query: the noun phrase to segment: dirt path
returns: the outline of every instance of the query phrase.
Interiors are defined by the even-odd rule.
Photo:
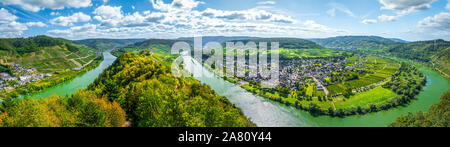
[[[432,60],[431,62],[433,66],[434,67],[436,68],[434,69],[440,72],[441,74],[447,78],[450,78],[450,76],[444,72],[439,69],[439,68],[435,67],[435,65],[435,64]],[[447,68],[447,67],[443,65],[438,62],[437,64],[438,64],[443,67],[446,68]]]
[[[324,85],[320,82],[314,77],[313,78],[313,79],[315,82],[319,84],[319,86],[323,87],[325,95],[326,95],[326,98],[328,96],[329,92],[325,86],[322,86]]]
[[[73,59],[68,59],[71,61],[79,67],[83,66],[78,62]]]
[[[331,102],[333,106],[334,110],[337,110],[335,106],[334,102]]]

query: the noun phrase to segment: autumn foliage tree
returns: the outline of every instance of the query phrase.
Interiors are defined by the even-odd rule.
[[[80,91],[75,94],[67,98],[63,98],[59,96],[52,96],[48,98],[38,99],[33,99],[27,98],[10,103],[7,105],[2,103],[2,108],[3,112],[0,113],[0,125],[6,127],[122,127],[125,123],[125,113],[116,102],[110,102],[104,99],[96,97],[92,92],[86,91]]]

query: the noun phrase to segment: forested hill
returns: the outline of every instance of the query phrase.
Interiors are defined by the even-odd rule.
[[[257,37],[239,36],[203,36],[202,39],[203,45],[209,42],[213,42],[224,43],[229,41],[238,40],[244,40],[253,39],[257,39]],[[179,40],[185,40],[193,42],[194,40],[194,38],[192,37],[184,37],[176,39]]]
[[[250,41],[254,41],[258,46],[260,42],[267,42],[268,49],[270,49],[271,42],[279,42],[279,48],[296,49],[318,49],[325,48],[319,45],[314,42],[308,40],[297,38],[258,38],[256,39],[236,40],[230,41],[233,42],[242,42],[245,44]]]
[[[390,54],[394,56],[405,58],[409,59],[422,61],[426,62],[430,61],[432,56],[440,54],[442,52],[450,47],[450,43],[449,41],[441,40],[432,40],[430,41],[422,41],[407,43],[398,43],[392,44],[384,48],[385,51]]]
[[[0,64],[7,65],[15,64],[19,64],[22,66],[30,68],[35,68],[40,71],[48,72],[61,70],[62,71],[69,69],[80,67],[88,63],[98,56],[97,51],[91,48],[76,42],[64,39],[58,38],[54,38],[46,36],[34,36],[36,37],[22,38],[14,38],[0,39]]]
[[[132,44],[139,42],[145,41],[147,39],[86,39],[84,40],[78,40],[77,42],[81,43],[90,47],[97,49],[97,50],[118,49],[126,46]]]
[[[184,40],[179,40],[161,39],[151,39],[144,41],[135,43],[113,51],[112,52],[113,55],[118,57],[119,56],[124,53],[129,52],[134,52],[136,51],[149,49],[153,52],[162,56],[167,57],[171,56],[170,52],[171,50],[172,45],[176,43],[177,42],[183,41]],[[187,43],[191,44],[192,49],[193,47],[193,42],[189,41],[186,40]]]
[[[192,78],[180,78],[174,77],[171,73],[170,63],[167,64],[157,61],[150,57],[133,53],[124,53],[89,86],[88,90],[95,91],[99,96],[106,95],[108,100],[118,102],[127,114],[127,119],[131,122],[133,126],[144,127],[223,127],[255,126],[243,114],[240,109],[237,108],[224,97],[219,96],[209,87]]]
[[[162,39],[151,39],[149,40],[148,40],[140,42],[134,43],[136,44],[129,45],[126,47],[135,48],[146,48],[152,45],[158,44],[162,45],[171,46],[175,43],[181,41],[179,40]]]
[[[395,43],[397,43],[397,41],[393,41],[395,40],[376,36],[337,36],[339,37],[334,37],[322,39],[309,39],[319,44],[328,48],[339,49],[379,49]]]
[[[68,40],[57,38],[53,38],[46,36],[35,36],[37,37],[23,38],[12,38],[0,39],[0,51],[4,52],[7,51],[14,53],[17,53],[21,55],[28,53],[39,51],[44,48],[47,47],[60,46],[58,47],[66,48],[70,51],[74,52],[78,51],[78,48],[74,45],[77,44],[73,42]]]

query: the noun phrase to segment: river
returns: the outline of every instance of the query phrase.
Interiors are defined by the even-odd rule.
[[[98,76],[100,74],[116,60],[116,57],[112,55],[109,51],[107,51],[103,53],[104,59],[99,65],[99,66],[73,79],[49,88],[47,88],[39,92],[29,95],[29,97],[35,98],[39,98],[48,97],[54,94],[61,95],[59,96],[64,96],[73,94],[78,90],[87,88]]]
[[[405,107],[400,107],[375,113],[372,113],[364,115],[351,116],[344,118],[339,118],[327,116],[323,116],[315,117],[305,111],[263,98],[248,92],[237,85],[224,80],[214,75],[195,60],[189,59],[191,57],[185,57],[185,61],[191,60],[191,62],[185,62],[187,71],[194,71],[194,77],[203,83],[210,85],[212,89],[216,91],[219,95],[227,97],[230,101],[238,107],[241,108],[245,115],[260,127],[345,127],[381,127],[386,126],[393,121],[399,116],[411,112],[416,113],[414,112],[422,111],[427,112],[431,105],[440,101],[440,96],[445,92],[450,89],[450,84],[447,79],[443,78],[437,73],[423,66],[415,64],[418,69],[427,76],[427,83],[422,92],[417,96],[418,100],[413,101],[411,104]]]
[[[189,57],[185,57],[185,61],[192,61],[190,62],[184,62],[188,71],[194,71],[194,77],[198,80],[208,85],[220,95],[226,97],[234,104],[242,110],[244,114],[260,127],[344,127],[342,126],[358,127],[367,126],[382,127],[387,125],[401,115],[410,112],[427,111],[431,105],[439,102],[441,94],[450,89],[450,83],[444,78],[437,73],[421,65],[414,65],[427,76],[427,83],[422,92],[417,96],[418,100],[416,100],[406,107],[400,107],[388,110],[361,116],[352,116],[344,118],[338,118],[326,116],[313,117],[308,112],[291,107],[260,97],[248,92],[237,85],[226,81],[216,76],[197,62]],[[101,72],[114,62],[116,58],[108,52],[104,52],[104,60],[100,66],[74,79],[32,95],[32,97],[47,97],[53,94],[57,94],[63,96],[73,94],[79,89],[84,89],[97,78]],[[199,72],[203,72],[202,76],[198,76]]]

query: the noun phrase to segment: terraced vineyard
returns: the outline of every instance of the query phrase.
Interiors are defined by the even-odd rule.
[[[0,50],[0,63],[5,65],[18,64],[25,67],[31,67],[36,69],[41,72],[48,73],[58,71],[64,71],[72,69],[81,67],[86,65],[92,61],[98,56],[97,51],[86,46],[72,42],[68,41],[62,41],[57,39],[51,38],[45,38],[51,40],[55,40],[63,42],[62,45],[42,46],[38,50],[29,52],[23,54],[19,54],[12,49],[10,50]]]

